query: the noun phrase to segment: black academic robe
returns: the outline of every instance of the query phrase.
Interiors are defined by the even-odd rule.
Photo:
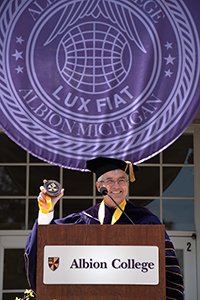
[[[172,243],[166,232],[165,235],[165,246],[166,268],[166,299],[182,300],[184,299],[183,292],[183,281],[178,261],[176,257],[175,251]],[[36,292],[36,268],[37,234],[37,227],[38,223],[37,219],[28,238],[25,249],[25,263],[28,281],[31,288]],[[50,224],[56,224],[60,225],[69,224],[100,224],[98,218],[98,214],[99,204],[98,204],[84,211],[77,213],[72,214],[64,218],[56,220],[53,219]],[[150,211],[146,208],[141,206],[136,206],[127,200],[125,211],[135,224],[135,225],[142,224],[162,224],[157,217]],[[105,206],[105,215],[104,224],[110,224],[115,209]],[[130,224],[130,222],[124,214],[122,214],[118,221],[114,224]]]

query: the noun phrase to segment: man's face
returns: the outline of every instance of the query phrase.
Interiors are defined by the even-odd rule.
[[[102,177],[102,182],[96,182],[97,189],[100,193],[100,188],[103,186],[107,187],[108,193],[119,205],[126,197],[128,192],[128,184],[127,177],[126,173],[122,170],[118,169],[120,170],[106,172]],[[106,204],[111,207],[115,207],[116,206],[114,202],[112,201],[108,195],[107,194],[104,198]]]

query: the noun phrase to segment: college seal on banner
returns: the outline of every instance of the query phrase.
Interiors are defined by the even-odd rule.
[[[0,28],[0,76],[1,88],[0,97],[1,103],[0,126],[8,136],[23,148],[42,160],[65,167],[75,169],[85,169],[85,161],[97,156],[113,157],[139,163],[157,154],[177,139],[190,124],[200,107],[200,88],[199,84],[200,66],[199,46],[200,26],[199,16],[200,12],[200,4],[198,0],[191,1],[137,0],[71,0],[31,1],[5,0],[1,5]]]

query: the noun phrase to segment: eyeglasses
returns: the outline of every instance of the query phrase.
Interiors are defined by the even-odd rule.
[[[100,181],[103,182],[108,186],[113,186],[116,182],[121,186],[125,185],[125,184],[129,181],[123,178],[116,180],[108,179],[104,180],[106,181]]]

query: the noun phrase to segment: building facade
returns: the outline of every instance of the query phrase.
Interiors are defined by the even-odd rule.
[[[101,201],[102,197],[95,189],[95,176],[90,173],[64,169],[44,162],[31,155],[10,140],[1,130],[0,132],[0,253],[0,300],[9,300],[22,296],[23,292],[28,286],[25,274],[23,254],[26,241],[38,213],[37,198],[43,179],[54,179],[60,182],[65,189],[65,196],[56,204],[55,217],[60,218],[67,215],[87,208]],[[169,147],[161,153],[140,165],[140,172],[136,173],[137,180],[130,185],[128,199],[137,205],[144,205],[156,214],[165,225],[166,229],[174,244],[184,277],[185,289],[185,300],[195,300],[200,299],[200,255],[200,170],[200,111],[186,131]]]

